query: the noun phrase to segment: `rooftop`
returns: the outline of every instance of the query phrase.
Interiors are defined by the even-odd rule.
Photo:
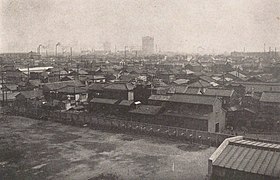
[[[119,105],[124,106],[131,106],[134,102],[135,101],[129,100],[122,100],[119,104]]]
[[[169,101],[172,102],[184,103],[195,104],[196,104],[213,105],[217,99],[217,98],[212,96],[198,95],[179,94],[174,94],[174,95],[170,97]]]
[[[31,99],[44,97],[43,96],[43,92],[40,90],[36,91],[22,91],[17,95],[16,96],[22,95],[23,96],[27,99]]]
[[[67,86],[85,86],[79,81],[61,81],[57,82],[47,83],[41,84],[50,90],[57,90]]]
[[[276,103],[280,103],[280,92],[263,92],[260,99],[260,102],[267,102]]]
[[[72,94],[77,94],[86,93],[87,91],[87,89],[83,87],[68,86],[64,86],[66,87],[63,87],[57,90],[57,92],[61,93]]]
[[[106,104],[112,104],[110,105],[116,104],[118,100],[114,99],[110,99],[100,98],[94,98],[89,102],[93,103]]]
[[[227,97],[231,97],[234,91],[233,89],[227,89],[211,88],[207,88],[205,92],[203,93],[206,95],[214,96]]]
[[[139,114],[151,115],[155,115],[159,113],[162,107],[161,106],[145,105],[139,105],[137,108],[130,111],[129,111],[130,113]]]
[[[113,90],[126,90],[124,91],[128,90],[132,90],[136,87],[135,86],[129,83],[115,83],[113,84],[109,84],[108,86],[104,87],[104,89]]]
[[[280,144],[269,143],[257,141],[246,140],[242,140],[238,140],[230,141],[229,143],[213,163],[213,166],[215,166],[232,169],[245,172],[257,174],[264,175],[272,177],[280,178]]]
[[[151,95],[149,98],[149,100],[160,101],[168,101],[169,100],[171,96],[165,95]]]

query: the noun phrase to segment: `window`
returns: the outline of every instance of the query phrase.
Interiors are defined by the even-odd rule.
[[[215,126],[215,132],[219,132],[219,123],[216,123]]]

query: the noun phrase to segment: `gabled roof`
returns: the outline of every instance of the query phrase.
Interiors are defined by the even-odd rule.
[[[40,98],[44,97],[43,94],[42,90],[38,90],[36,91],[22,91],[17,95],[15,96],[17,97],[21,95],[22,96],[27,99],[31,99]]]
[[[129,83],[115,83],[111,84],[107,85],[109,86],[104,87],[104,89],[111,90],[121,90],[125,91],[129,90],[129,91],[134,89],[135,87],[135,86]]]
[[[218,167],[225,168],[233,170],[255,174],[264,175],[269,177],[280,178],[280,144],[264,142],[239,139],[240,140],[234,140],[229,142],[223,150],[221,146],[218,149],[222,150],[218,155],[216,159],[214,160],[212,165]]]
[[[192,104],[198,104],[209,105],[213,105],[217,99],[218,98],[211,96],[199,95],[195,95],[179,94],[175,94],[171,96],[169,100],[171,102],[185,103]]]
[[[98,98],[94,98],[89,102],[93,103],[104,104],[111,104],[112,105],[117,103],[119,101],[116,99],[112,99]]]
[[[88,88],[90,90],[101,91],[105,88],[104,87],[108,85],[107,83],[92,83]]]
[[[151,115],[155,115],[159,113],[162,107],[161,106],[145,105],[139,105],[137,108],[130,111],[128,112],[135,114],[140,114]]]
[[[8,90],[12,91],[16,91],[18,87],[18,85],[14,84],[9,84],[5,85]]]
[[[135,101],[129,100],[123,100],[118,104],[121,106],[130,106],[135,103],[133,102]]]
[[[212,78],[208,76],[200,76],[199,78],[203,80],[204,81],[205,81],[209,83],[214,82],[216,81]]]
[[[185,93],[188,87],[186,86],[172,86],[174,87],[170,87],[168,91],[168,93],[172,94],[177,93],[177,94],[181,94]]]
[[[252,92],[260,92],[271,91],[280,92],[280,83],[271,83],[255,82],[242,82],[238,81],[240,82],[234,82],[230,84],[234,86],[237,85],[241,85],[245,87],[247,92],[249,91]]]
[[[34,86],[37,87],[39,87],[41,83],[40,80],[29,80],[29,83]]]
[[[260,102],[265,102],[276,103],[280,103],[280,92],[263,92],[260,99]]]
[[[243,79],[247,78],[247,76],[237,71],[234,71],[227,73],[230,74],[236,77]]]
[[[57,92],[67,94],[77,94],[86,93],[87,91],[87,89],[83,87],[70,86],[66,86],[64,87],[63,87],[57,90]]]
[[[233,95],[234,91],[233,89],[227,89],[211,88],[207,88],[205,92],[204,91],[204,95],[216,96],[221,97],[231,97]]]
[[[197,87],[188,87],[186,91],[185,90],[185,94],[201,94],[201,88]]]
[[[165,95],[151,95],[149,98],[149,100],[160,101],[168,101],[169,100],[171,96]]]
[[[6,94],[5,92],[4,96],[5,95],[4,99],[6,100],[7,98],[8,101],[12,101],[16,99],[16,96],[21,92],[11,92],[13,93],[8,93]],[[3,95],[4,94],[0,94],[0,101],[4,100],[3,99]]]
[[[61,81],[57,82],[47,83],[42,84],[44,88],[45,87],[49,90],[54,91],[62,88],[68,86],[77,86],[75,87],[81,86],[79,87],[85,86],[79,81]]]
[[[211,84],[203,80],[198,80],[198,81],[193,83],[188,86],[190,87],[210,87],[211,85]]]
[[[185,79],[178,79],[174,81],[173,82],[178,85],[186,84],[191,80]]]

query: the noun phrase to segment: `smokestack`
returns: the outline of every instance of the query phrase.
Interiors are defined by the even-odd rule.
[[[42,45],[40,44],[37,49],[37,52],[40,56],[40,50]]]
[[[264,42],[264,54],[266,51],[266,44]]]
[[[55,55],[57,58],[57,47],[61,45],[61,43],[59,42],[56,44]]]

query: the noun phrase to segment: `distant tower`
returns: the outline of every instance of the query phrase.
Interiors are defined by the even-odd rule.
[[[103,45],[103,50],[107,52],[110,52],[111,50],[111,46],[110,42],[104,42]]]
[[[154,52],[154,38],[149,36],[145,36],[147,37],[143,37],[142,40],[142,50],[144,54],[153,54]]]

